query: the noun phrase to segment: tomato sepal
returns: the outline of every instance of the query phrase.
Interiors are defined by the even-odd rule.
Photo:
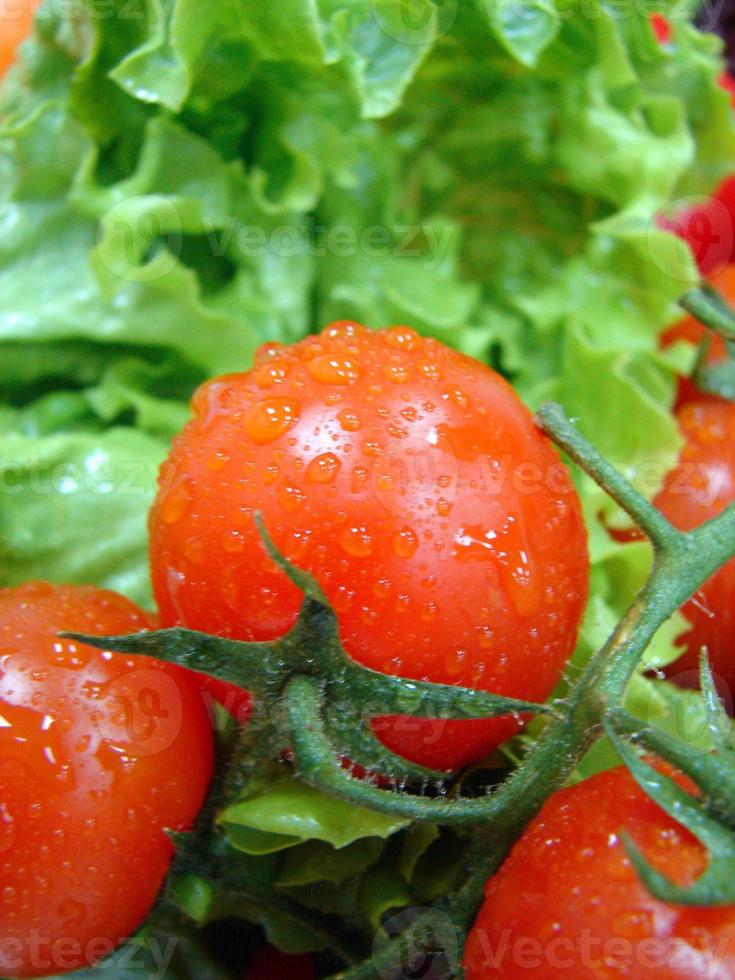
[[[735,731],[732,720],[726,709],[724,704],[718,693],[707,652],[704,648],[700,654],[700,689],[702,693],[708,729],[715,747],[718,752],[724,755],[730,754],[731,761],[735,761]],[[729,800],[733,801],[732,823],[735,827],[735,769],[732,776],[732,791],[729,795]],[[726,770],[729,774],[732,767]]]
[[[643,884],[659,900],[680,905],[707,906],[726,905],[735,902],[735,786],[733,773],[735,758],[731,745],[732,733],[724,733],[725,711],[716,694],[710,669],[704,655],[701,662],[702,683],[710,688],[710,716],[716,723],[718,746],[716,753],[706,753],[662,732],[651,729],[640,730],[640,723],[619,708],[609,713],[605,723],[607,733],[629,771],[641,788],[670,816],[689,830],[708,851],[707,868],[694,882],[686,886],[676,884],[652,866],[629,834],[621,835],[627,854]],[[644,750],[652,751],[690,778],[702,795],[696,796],[654,766],[641,754]]]

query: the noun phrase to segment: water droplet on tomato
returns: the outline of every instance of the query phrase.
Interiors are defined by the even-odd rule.
[[[418,548],[418,538],[414,531],[409,527],[405,526],[398,531],[394,536],[393,541],[393,550],[396,555],[402,558],[408,559],[413,557]]]
[[[241,410],[243,406],[243,399],[241,394],[233,384],[227,379],[217,379],[209,382],[201,386],[194,394],[192,401],[192,409],[199,422],[199,426],[202,431],[209,429],[213,424],[219,420],[230,417]]]
[[[103,687],[102,684],[89,680],[86,680],[83,684],[80,690],[82,697],[89,700],[99,699],[103,691]]]
[[[215,472],[221,471],[231,458],[229,454],[222,450],[217,450],[207,459],[207,465],[209,469]]]
[[[394,488],[395,482],[392,473],[380,472],[376,472],[374,469],[374,484],[376,489],[380,491],[388,491]]]
[[[264,486],[269,486],[274,484],[278,479],[281,473],[280,467],[275,463],[271,463],[266,466],[262,474],[262,478]]]
[[[331,339],[350,339],[355,337],[358,331],[356,324],[351,321],[336,321],[327,328],[326,335]]]
[[[399,364],[391,364],[384,366],[382,373],[392,384],[406,384],[410,379],[411,375],[411,371],[406,365],[398,363]]]
[[[354,557],[367,557],[372,553],[373,547],[373,540],[372,536],[364,525],[352,525],[343,529],[339,537],[339,543],[342,549],[348,554]]]
[[[311,538],[311,530],[304,530],[302,531],[293,531],[291,537],[291,542],[288,551],[288,556],[292,562],[298,562],[306,555]]]
[[[489,649],[493,644],[494,633],[490,626],[486,625],[477,627],[477,641],[480,648],[485,649]]]
[[[654,915],[649,911],[637,910],[623,913],[615,918],[612,923],[615,936],[634,941],[643,937],[655,935]]]
[[[448,674],[455,677],[463,673],[467,666],[467,651],[461,648],[449,652],[445,659],[445,668]]]
[[[450,401],[459,407],[465,409],[469,403],[469,398],[463,390],[457,387],[453,386],[448,388],[443,392],[442,397],[446,400]]]
[[[270,341],[259,346],[255,352],[253,359],[254,365],[259,366],[265,364],[274,359],[279,358],[287,351],[286,345],[274,341]]]
[[[262,389],[266,389],[282,383],[286,380],[291,370],[291,363],[285,358],[272,360],[260,367],[255,372],[255,383]]]
[[[387,330],[384,335],[389,346],[399,350],[412,351],[418,346],[420,339],[416,331],[411,328],[402,326],[397,326]]]
[[[361,372],[361,365],[352,357],[336,354],[323,354],[308,361],[306,365],[307,371],[312,378],[319,383],[334,385],[348,385],[357,381]]]
[[[410,595],[403,593],[398,595],[394,603],[394,610],[398,612],[406,612],[410,606],[411,602]]]
[[[231,528],[223,535],[222,546],[225,551],[231,554],[236,554],[242,552],[245,547],[245,535],[242,529]]]
[[[299,510],[307,496],[300,488],[291,484],[285,484],[279,489],[278,500],[280,507],[287,513],[292,514]]]
[[[306,469],[306,477],[307,481],[313,484],[328,484],[333,482],[340,468],[341,464],[335,453],[328,452],[320,455],[311,460]]]
[[[6,852],[12,848],[15,840],[16,831],[14,819],[6,803],[0,801],[0,853]]]
[[[442,379],[443,376],[441,371],[435,363],[429,361],[427,362],[423,362],[418,365],[418,369],[426,380],[434,382]]]
[[[352,474],[351,488],[353,493],[357,493],[361,490],[368,478],[368,470],[364,467],[358,466],[353,469]]]
[[[365,623],[372,626],[378,619],[378,614],[376,610],[366,606],[362,606],[360,610],[360,619]]]
[[[53,654],[49,662],[54,666],[72,670],[78,670],[87,665],[92,655],[91,650],[84,650],[80,651],[79,647],[73,642],[56,641],[53,645],[52,650]]]
[[[173,525],[180,521],[187,511],[193,499],[193,494],[191,481],[185,477],[175,482],[165,495],[159,506],[159,515],[164,524]]]
[[[299,410],[297,405],[291,400],[284,398],[272,398],[256,403],[245,418],[243,425],[246,433],[252,441],[259,445],[264,445],[272,442],[291,428],[299,420]]]
[[[451,512],[452,508],[451,502],[441,496],[436,503],[436,511],[439,516],[444,517],[448,516]]]
[[[203,541],[199,538],[194,537],[189,539],[184,543],[183,550],[185,558],[193,564],[197,565],[203,563],[207,555],[206,547]]]
[[[437,605],[435,601],[430,601],[423,604],[420,611],[420,617],[423,621],[428,622],[434,619],[437,613]]]
[[[455,537],[457,548],[456,556],[459,561],[492,560],[498,571],[502,585],[520,615],[530,615],[536,611],[542,598],[540,587],[522,519],[509,514],[500,528],[495,529],[477,525],[461,527]]]

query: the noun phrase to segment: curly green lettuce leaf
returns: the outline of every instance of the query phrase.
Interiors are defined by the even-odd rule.
[[[215,91],[221,97],[244,86],[258,61],[295,64],[325,71],[335,65],[346,75],[366,117],[384,116],[395,109],[435,38],[440,14],[436,6],[425,0],[344,3],[337,0],[289,0],[261,9],[241,0],[229,0],[204,7],[195,0],[169,2],[148,6],[148,30],[141,44],[133,48],[108,74],[132,98],[180,112],[188,98],[203,90],[212,93],[212,75],[218,78]],[[230,68],[222,80],[222,67]],[[340,75],[334,70],[332,77],[337,81]]]
[[[406,821],[376,813],[327,796],[305,783],[296,780],[288,773],[281,776],[272,776],[263,784],[252,787],[246,798],[227,807],[218,818],[233,846],[250,854],[264,854],[292,847],[306,840],[323,841],[336,848],[343,848],[363,838],[370,837],[386,838],[406,825]]]
[[[25,436],[13,431],[0,436],[0,585],[13,585],[35,577],[60,582],[93,583],[122,592],[143,605],[151,605],[147,563],[147,536],[146,515],[154,494],[157,471],[166,450],[165,444],[132,428],[114,428],[107,431],[80,431],[64,434]]]

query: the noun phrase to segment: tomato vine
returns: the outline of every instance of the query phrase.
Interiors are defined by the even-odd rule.
[[[649,890],[662,900],[709,905],[735,902],[735,743],[730,722],[718,698],[706,658],[701,661],[701,682],[708,724],[717,752],[708,754],[642,723],[622,708],[626,687],[657,630],[716,570],[735,555],[735,505],[691,532],[678,530],[581,435],[559,405],[547,404],[538,411],[537,422],[558,447],[628,513],[653,544],[654,560],[648,579],[609,638],[590,660],[565,698],[543,705],[452,686],[419,682],[377,673],[350,660],[340,645],[336,618],[316,581],[278,554],[260,523],[264,547],[305,595],[296,626],[282,638],[271,642],[245,643],[178,628],[114,638],[70,635],[106,649],[149,655],[209,674],[253,692],[254,714],[239,734],[196,833],[179,837],[178,873],[196,873],[220,888],[222,909],[245,907],[257,922],[259,909],[274,899],[245,884],[231,855],[223,855],[215,823],[217,810],[238,797],[258,763],[291,751],[298,777],[335,797],[394,816],[472,829],[472,840],[456,876],[456,887],[436,904],[441,917],[428,913],[414,921],[402,943],[387,943],[369,959],[358,963],[359,949],[327,916],[306,913],[280,898],[279,912],[308,922],[349,965],[338,980],[399,977],[412,960],[448,948],[471,927],[486,879],[498,869],[512,844],[551,793],[564,784],[594,740],[607,733],[640,786],[698,837],[710,853],[707,871],[689,888],[674,885],[650,866],[632,844],[627,844],[631,858]],[[408,762],[390,751],[373,735],[368,719],[386,713],[444,719],[496,717],[513,712],[543,716],[544,728],[516,770],[494,790],[478,797],[446,794],[445,773]],[[726,339],[731,355],[735,341],[735,316],[711,290],[697,289],[686,294],[681,305]],[[703,390],[730,398],[735,392],[735,359],[707,367],[705,341],[693,375]],[[701,795],[695,798],[641,759],[639,748],[666,759],[692,779]],[[358,777],[342,763],[345,757],[369,773],[380,773],[384,778]],[[460,966],[449,963],[447,976],[460,976]]]

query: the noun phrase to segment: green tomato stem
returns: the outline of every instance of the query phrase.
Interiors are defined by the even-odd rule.
[[[716,291],[708,287],[703,287],[690,290],[679,300],[680,306],[703,324],[727,339],[735,341],[735,315],[728,305]]]

